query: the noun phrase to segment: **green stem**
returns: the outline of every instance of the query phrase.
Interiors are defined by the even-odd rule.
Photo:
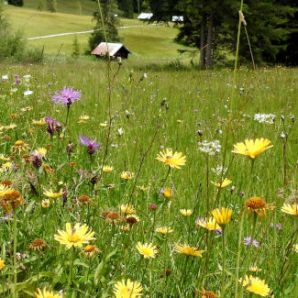
[[[68,289],[70,290],[72,285],[73,275],[74,263],[74,259],[75,253],[74,248],[73,246],[71,250],[70,263],[70,269],[68,283]]]
[[[16,211],[14,211],[13,224],[13,298],[17,298],[18,296],[17,289],[17,262],[16,258],[17,248],[17,222]]]
[[[239,284],[239,275],[240,267],[241,251],[242,239],[243,229],[244,217],[244,213],[242,210],[241,214],[239,235],[238,241],[237,256],[236,267],[235,284],[235,298],[238,298]]]

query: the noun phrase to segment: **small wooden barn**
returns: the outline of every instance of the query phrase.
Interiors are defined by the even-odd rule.
[[[129,54],[131,54],[131,52],[121,43],[110,43],[102,42],[90,53],[98,57],[105,57],[110,56],[108,57],[115,58],[120,57],[124,59],[127,59]]]

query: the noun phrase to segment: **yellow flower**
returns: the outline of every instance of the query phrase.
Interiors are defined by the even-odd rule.
[[[29,145],[25,142],[22,140],[17,140],[13,146],[12,147],[12,152],[15,153],[20,153],[26,151],[29,147]]]
[[[111,166],[105,165],[104,167],[103,165],[102,171],[105,173],[109,173],[113,171],[113,167]]]
[[[266,283],[262,280],[257,277],[249,276],[246,275],[244,278],[240,279],[240,284],[241,282],[242,286],[246,288],[246,290],[257,295],[264,297],[268,296],[270,292],[270,289]]]
[[[157,250],[156,246],[151,243],[147,244],[147,243],[142,244],[141,242],[138,242],[136,246],[136,248],[141,255],[145,258],[155,258],[156,255],[158,251]]]
[[[90,117],[87,115],[82,115],[79,117],[78,124],[87,123],[89,121]]]
[[[1,270],[5,267],[5,263],[3,259],[1,257],[0,260],[0,270]]]
[[[48,199],[43,199],[41,203],[42,208],[49,208],[50,204],[50,200]]]
[[[47,153],[47,149],[43,147],[41,147],[37,149],[33,152],[38,154],[42,157],[45,157]]]
[[[107,121],[104,121],[106,122],[100,123],[101,128],[102,127],[107,127],[108,125]]]
[[[255,264],[253,266],[252,264],[249,268],[249,271],[254,272],[259,272],[263,270],[259,269]]]
[[[129,171],[123,171],[121,174],[121,179],[126,180],[130,180],[134,177],[134,173]]]
[[[230,179],[226,178],[222,181],[217,183],[218,182],[211,182],[212,184],[219,188],[224,188],[231,184],[232,182]]]
[[[0,173],[8,172],[12,170],[14,168],[14,164],[11,162],[7,162],[3,164],[2,164],[0,168]]]
[[[24,198],[21,196],[20,192],[10,187],[5,186],[1,184],[0,185],[0,207],[2,207],[6,213],[10,213],[15,209],[24,204],[25,202]]]
[[[188,209],[180,209],[179,211],[183,216],[188,217],[192,215],[193,211],[194,210]]]
[[[169,199],[173,196],[173,192],[174,193],[172,189],[168,187],[163,187],[165,188],[162,188],[160,192],[164,197],[164,198]]]
[[[5,156],[4,154],[0,154],[0,160],[3,161],[9,161],[10,159],[10,158]]]
[[[210,231],[218,230],[221,231],[221,228],[216,221],[216,219],[212,217],[211,217],[207,219],[199,219],[196,221],[196,225],[199,226],[200,226]]]
[[[101,252],[100,251],[97,247],[98,246],[92,245],[86,245],[83,249],[84,252],[87,257],[91,257],[96,254]]]
[[[270,140],[262,138],[259,139],[251,140],[246,139],[244,142],[235,144],[234,147],[233,153],[244,155],[249,157],[252,159],[254,159],[259,155],[265,151],[273,147]]]
[[[263,198],[259,197],[252,197],[245,201],[245,206],[248,210],[249,211],[254,213],[257,215],[262,216],[266,215],[266,209],[268,209],[268,207],[265,200]]]
[[[47,124],[44,118],[39,119],[41,120],[34,120],[33,118],[32,123],[32,124],[38,126],[42,126]]]
[[[49,198],[56,199],[61,198],[63,196],[63,192],[61,190],[58,192],[54,192],[51,190],[46,190],[42,193],[47,197]]]
[[[202,294],[201,298],[218,298],[218,295],[212,291],[207,291],[204,289],[203,288],[201,292]]]
[[[129,204],[122,204],[120,207],[120,209],[121,213],[126,214],[135,214],[136,212],[135,207],[134,209],[133,205]]]
[[[282,207],[281,211],[287,214],[295,216],[298,216],[298,205],[297,203],[289,204],[288,203],[284,203]]]
[[[143,289],[140,283],[135,281],[134,282],[129,279],[125,280],[127,281],[123,280],[118,282],[114,285],[114,292],[115,298],[134,298],[141,297]]]
[[[44,290],[37,289],[37,291],[35,293],[35,298],[62,298],[62,295],[60,294],[55,294],[54,292],[46,290],[48,289],[46,288],[42,289]]]
[[[83,244],[88,244],[89,242],[90,241],[95,239],[94,236],[95,232],[94,232],[85,224],[82,225],[78,223],[77,222],[73,228],[70,223],[66,223],[66,230],[64,231],[58,230],[58,234],[54,235],[55,240],[66,246],[68,249],[72,247],[82,247]]]
[[[156,159],[161,162],[170,167],[171,168],[181,169],[181,166],[185,165],[186,161],[186,157],[180,152],[173,152],[172,149],[167,149],[163,151],[162,151],[157,155]]]
[[[232,210],[228,208],[216,208],[211,212],[218,225],[224,225],[230,222],[232,215]]]
[[[169,227],[163,226],[164,227],[159,227],[155,229],[155,232],[165,235],[173,232],[174,231],[173,229]]]
[[[294,250],[297,254],[298,252],[298,244],[294,244],[293,247]]]
[[[199,250],[198,248],[189,246],[190,245],[183,244],[185,245],[176,244],[175,247],[175,251],[180,254],[183,254],[189,256],[202,257],[204,250]]]

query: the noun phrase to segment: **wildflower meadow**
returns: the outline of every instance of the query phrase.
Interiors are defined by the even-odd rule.
[[[199,72],[195,70],[156,69],[113,62],[86,63],[86,64],[1,66],[0,79],[0,297],[34,297],[38,298],[85,297],[110,297],[125,298],[148,297],[201,297],[206,298],[255,297],[298,298],[298,187],[298,134],[297,123],[298,103],[297,70],[282,68],[261,68],[255,71],[246,69]]]

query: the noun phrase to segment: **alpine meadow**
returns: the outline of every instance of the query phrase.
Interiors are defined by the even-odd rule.
[[[297,23],[297,5],[295,1],[267,0],[254,1],[246,0],[211,1],[199,0],[95,0],[28,0],[0,1],[0,297],[7,298],[150,298],[255,298],[259,297],[298,298],[298,116]]]

